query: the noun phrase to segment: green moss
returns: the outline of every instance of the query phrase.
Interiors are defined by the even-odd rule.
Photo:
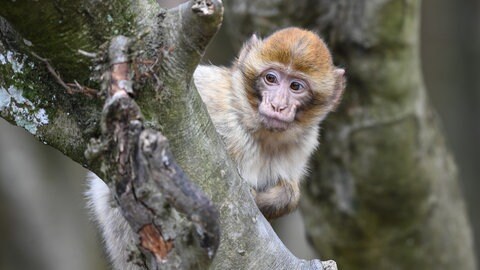
[[[351,137],[355,144],[352,150],[352,161],[351,168],[352,174],[357,175],[358,194],[363,197],[358,197],[358,202],[366,212],[363,214],[375,213],[371,220],[372,229],[380,231],[387,229],[391,226],[409,226],[424,215],[422,208],[417,206],[422,205],[427,196],[429,187],[422,172],[420,156],[411,154],[417,152],[418,128],[415,120],[412,116],[401,121],[379,127],[357,132]],[[394,141],[386,138],[396,138]]]
[[[333,256],[341,267],[347,269],[391,269],[393,261],[402,261],[402,265],[420,269],[428,266],[418,264],[430,262],[421,258],[422,254],[414,246],[422,242],[425,235],[426,226],[425,222],[431,213],[430,202],[431,180],[426,172],[422,158],[423,152],[419,150],[419,129],[416,116],[412,115],[394,122],[357,130],[350,135],[348,161],[343,165],[342,174],[345,178],[351,178],[351,196],[343,198],[332,197],[324,203],[321,211],[325,214],[324,219],[341,226],[329,228],[332,239],[326,246],[324,242],[318,244],[326,254]],[[337,168],[335,160],[323,159],[321,167]],[[347,208],[338,207],[338,201],[348,204]],[[338,195],[338,189],[324,192]],[[325,183],[316,182],[324,189]],[[339,188],[340,183],[334,183],[334,187]],[[390,258],[383,262],[382,257]],[[340,189],[346,189],[343,185]]]
[[[405,47],[413,45],[408,42],[417,37],[414,33],[418,32],[417,25],[418,16],[413,13],[420,9],[418,7],[421,1],[411,0],[396,0],[394,1],[389,1],[381,7],[381,10],[377,12],[378,16],[378,20],[377,24],[379,31],[378,35],[382,42],[382,46],[392,50],[399,46]]]
[[[40,0],[38,1],[8,1],[2,4],[0,11],[0,16],[5,17],[32,47],[34,51],[42,57],[50,60],[55,69],[59,71],[65,81],[72,81],[76,80],[82,84],[88,84],[92,68],[92,60],[77,53],[79,49],[96,53],[101,45],[115,35],[132,35],[134,15],[129,10],[129,5],[123,4],[127,0],[107,1],[60,1]],[[27,17],[25,10],[35,10],[35,12],[29,12]],[[40,23],[42,31],[37,30]]]

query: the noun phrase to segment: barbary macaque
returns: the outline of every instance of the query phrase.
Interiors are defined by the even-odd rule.
[[[300,196],[299,184],[306,173],[308,159],[318,144],[319,123],[339,104],[344,88],[344,70],[333,65],[331,54],[323,41],[315,33],[297,28],[286,28],[275,33],[263,40],[253,36],[245,43],[232,67],[199,66],[194,74],[194,82],[217,130],[225,142],[229,155],[235,161],[241,177],[251,185],[257,205],[267,219],[277,218],[294,210],[298,203]],[[134,242],[133,233],[122,216],[119,209],[112,206],[112,197],[107,186],[98,177],[91,177],[89,189],[87,193],[90,205],[101,228],[107,247],[108,252],[116,269],[139,269],[132,265],[126,266],[127,245]]]
[[[318,145],[319,124],[337,105],[342,95],[344,87],[344,70],[333,66],[330,53],[324,42],[313,32],[296,28],[287,28],[274,33],[263,41],[254,35],[242,48],[238,58],[231,68],[211,66],[199,66],[194,75],[195,83],[217,130],[224,140],[230,155],[237,165],[242,178],[250,184],[254,190],[256,203],[266,218],[273,219],[288,213],[296,208],[300,195],[299,184],[306,172],[306,167],[309,157]]]

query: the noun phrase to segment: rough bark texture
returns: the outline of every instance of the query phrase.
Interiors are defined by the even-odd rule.
[[[336,63],[347,69],[348,86],[341,107],[327,119],[323,129],[320,148],[312,163],[311,178],[306,181],[302,206],[309,238],[320,255],[335,258],[341,269],[475,269],[471,229],[466,215],[463,198],[459,190],[455,165],[445,143],[435,114],[429,106],[420,72],[418,35],[420,2],[415,0],[335,1],[238,1],[227,2],[227,18],[232,26],[241,26],[240,31],[230,31],[241,40],[254,29],[265,34],[283,25],[297,25],[316,29],[324,35],[335,55]],[[284,14],[302,14],[301,18]]]
[[[139,250],[133,251],[129,259],[146,266],[150,269],[194,269],[205,268],[209,266],[219,245],[220,237],[218,212],[211,202],[198,187],[192,184],[175,161],[169,148],[167,140],[157,131],[145,129],[140,109],[129,95],[134,93],[130,76],[131,61],[129,56],[131,41],[122,35],[112,39],[108,51],[110,67],[102,76],[106,81],[107,98],[102,113],[102,136],[100,140],[92,140],[87,153],[89,157],[100,156],[102,160],[101,171],[111,183],[112,188],[115,192],[115,197],[133,231],[137,233],[137,246]]]
[[[0,13],[0,115],[12,123],[23,127],[39,139],[49,144],[106,179],[112,168],[101,166],[100,160],[89,163],[84,155],[89,140],[100,135],[100,124],[102,99],[84,96],[85,88],[100,89],[101,83],[107,81],[100,76],[109,67],[105,59],[106,44],[113,36],[126,35],[134,40],[131,55],[134,67],[136,102],[139,106],[144,118],[144,126],[161,131],[168,138],[175,158],[185,172],[211,199],[220,213],[222,237],[219,249],[211,267],[215,269],[323,269],[322,263],[318,260],[310,261],[299,260],[286,249],[256,207],[247,186],[240,178],[234,166],[228,157],[201,100],[192,83],[192,75],[209,41],[216,32],[221,22],[223,9],[219,1],[191,1],[171,10],[161,10],[154,1],[72,1],[54,2],[41,0],[29,3],[12,2],[2,3]],[[148,225],[137,229],[144,235],[143,247],[155,252],[155,257],[163,258],[164,251],[173,248],[168,242],[149,241],[150,237],[160,235]],[[94,145],[89,154],[102,152],[102,145]],[[336,269],[334,262],[327,262],[324,269]],[[131,217],[131,209],[124,209],[125,216]],[[32,16],[31,9],[40,11]],[[119,170],[116,175],[130,172]],[[197,257],[181,258],[194,261]],[[91,53],[78,53],[79,49]],[[92,62],[88,55],[95,56]]]

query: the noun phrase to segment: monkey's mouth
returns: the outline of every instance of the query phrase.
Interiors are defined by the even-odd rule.
[[[281,111],[275,111],[271,105],[262,102],[259,107],[258,110],[260,117],[261,122],[265,128],[275,131],[283,131],[289,128],[294,121],[295,113],[294,107],[289,108]]]
[[[291,123],[291,121],[287,121],[280,119],[280,117],[269,116],[262,114],[260,114],[260,118],[263,125],[266,129],[274,131],[284,131],[288,129]]]

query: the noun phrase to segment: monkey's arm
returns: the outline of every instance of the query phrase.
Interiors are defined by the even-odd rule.
[[[282,216],[291,212],[296,209],[300,198],[299,181],[288,181],[280,180],[276,185],[267,189],[263,191],[255,191],[255,199],[256,203],[260,210],[267,219],[274,219]]]

